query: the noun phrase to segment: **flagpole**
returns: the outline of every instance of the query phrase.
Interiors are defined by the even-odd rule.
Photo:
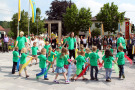
[[[17,37],[19,36],[19,25],[20,17],[19,19],[20,15],[19,17],[20,13],[20,6],[19,8],[20,4],[20,0],[18,0],[18,26],[17,30],[18,28]]]
[[[29,31],[30,26],[29,28],[30,22],[30,1],[28,0],[29,2],[29,6],[28,17],[28,35],[29,37],[29,33],[30,29]]]

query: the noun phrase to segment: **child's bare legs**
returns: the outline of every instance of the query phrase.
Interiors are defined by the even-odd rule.
[[[74,76],[72,78],[73,80],[76,76],[76,75],[75,73]]]
[[[56,73],[55,80],[56,80],[59,74],[60,73]]]
[[[63,73],[65,80],[67,80],[66,73],[67,72]]]
[[[35,58],[36,62],[35,66],[38,62],[37,59],[37,56]]]
[[[24,69],[26,77],[26,78],[30,76],[29,75],[28,76],[27,71],[25,67]]]

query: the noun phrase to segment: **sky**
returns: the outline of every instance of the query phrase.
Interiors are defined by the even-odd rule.
[[[88,8],[88,6],[91,10],[92,14],[92,16],[96,16],[98,12],[99,12],[101,7],[103,7],[104,4],[110,2],[108,3],[114,2],[114,4],[118,5],[119,11],[119,12],[123,12],[126,11],[125,17],[126,17],[130,18],[130,22],[134,24],[135,24],[135,1],[133,0],[72,0],[72,2],[73,2],[77,5],[78,9],[82,8],[83,7]],[[11,21],[12,19],[13,14],[18,12],[18,0],[0,0],[0,21]],[[44,17],[47,18],[46,14],[45,16],[45,11],[49,10],[50,6],[51,8],[51,2],[54,0],[35,0],[36,4],[36,7],[39,7],[41,10],[41,15],[44,19]],[[21,0],[21,10],[29,11],[27,10],[29,10],[29,0]],[[32,16],[32,14],[30,11],[30,15]],[[67,0],[65,1],[69,1],[71,0]]]

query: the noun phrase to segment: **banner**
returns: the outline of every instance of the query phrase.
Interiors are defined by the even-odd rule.
[[[104,35],[104,27],[102,22],[102,35]]]
[[[129,22],[125,22],[125,39],[129,39]]]
[[[125,53],[124,57],[128,60],[131,65],[132,63],[132,61]]]
[[[30,1],[32,0],[29,0],[31,5],[32,13],[32,22],[35,22],[35,17],[34,13],[36,10],[34,9],[36,9],[35,5],[35,1],[34,0]],[[35,12],[35,14],[36,14],[36,13]]]
[[[119,69],[118,65],[114,63],[114,68],[116,73],[119,74]]]
[[[21,0],[19,0],[18,3],[18,21],[20,21],[21,15]]]
[[[89,35],[91,35],[91,31],[89,26]]]
[[[33,7],[34,13],[34,21],[35,23],[36,15],[36,7],[35,0],[32,0]]]

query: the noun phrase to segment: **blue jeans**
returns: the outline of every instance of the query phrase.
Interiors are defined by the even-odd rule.
[[[98,67],[96,66],[91,66],[91,74],[90,72],[91,79],[94,79],[93,73],[93,69],[95,69],[95,79],[97,79],[98,69]]]
[[[39,76],[45,73],[47,70],[46,68],[41,68],[41,72],[38,74],[36,75]],[[47,72],[44,76],[44,78],[47,78]]]
[[[111,79],[112,69],[110,68],[105,68],[106,72],[106,79]]]
[[[121,78],[122,75],[124,75],[124,65],[118,65],[120,71],[119,72],[119,77]]]

